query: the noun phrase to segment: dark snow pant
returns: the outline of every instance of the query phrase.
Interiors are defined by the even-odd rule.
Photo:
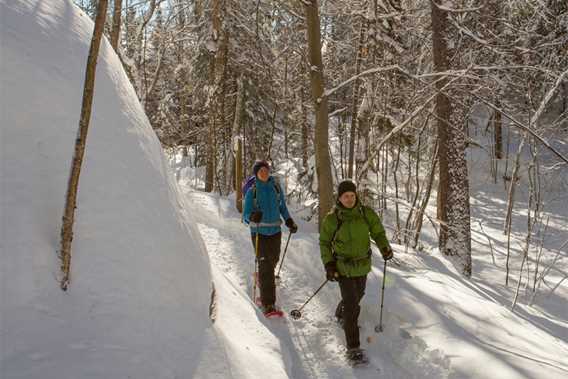
[[[343,324],[346,340],[346,344],[348,349],[360,347],[359,329],[358,324],[358,319],[360,312],[360,308],[359,304],[365,293],[367,275],[359,277],[342,277],[338,280],[342,299],[336,310],[336,317],[343,320]]]
[[[276,300],[275,275],[275,269],[279,259],[281,244],[281,239],[282,233],[280,232],[270,236],[259,234],[258,259],[259,282],[261,302],[264,307],[274,305]],[[256,235],[251,235],[252,239],[253,247],[256,248]]]

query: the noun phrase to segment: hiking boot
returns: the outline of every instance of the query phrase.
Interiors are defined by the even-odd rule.
[[[276,306],[271,305],[269,306],[267,306],[263,307],[263,312],[264,316],[268,318],[283,317],[284,315],[284,313],[280,310],[275,307]]]
[[[368,359],[363,349],[359,348],[352,348],[347,350],[346,355],[349,364],[354,366],[355,365],[366,364],[368,363]]]

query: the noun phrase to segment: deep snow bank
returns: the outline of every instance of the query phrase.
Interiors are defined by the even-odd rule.
[[[193,377],[211,333],[208,309],[211,284],[209,262],[198,233],[182,210],[182,199],[178,196],[175,184],[170,178],[157,140],[115,54],[106,40],[102,43],[98,65],[91,125],[80,184],[73,245],[71,286],[66,294],[58,287],[59,261],[57,256],[61,218],[79,116],[85,66],[93,27],[91,20],[69,1],[0,0],[0,55],[1,193],[0,331],[1,349],[0,375],[4,378],[152,378]]]

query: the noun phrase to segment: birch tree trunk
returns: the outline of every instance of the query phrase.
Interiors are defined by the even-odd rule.
[[[316,120],[315,131],[316,159],[316,169],[318,184],[319,206],[319,224],[333,206],[333,184],[330,161],[328,140],[329,136],[328,129],[328,109],[327,98],[323,96],[324,88],[324,76],[322,59],[321,54],[321,45],[320,24],[317,0],[312,0],[308,1],[304,1],[308,34],[308,38],[310,73],[312,96],[314,103]]]
[[[73,227],[80,173],[86,144],[86,140],[90,121],[94,90],[97,60],[105,22],[108,0],[99,0],[92,39],[90,47],[86,70],[79,127],[67,190],[64,213],[62,221],[61,238],[61,253],[60,251],[62,276],[60,283],[61,290],[66,291],[70,283],[71,247],[73,236]]]

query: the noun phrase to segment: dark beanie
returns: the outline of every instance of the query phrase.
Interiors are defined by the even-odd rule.
[[[339,184],[338,189],[338,199],[342,194],[346,192],[352,192],[356,193],[356,186],[352,181],[348,180],[344,180]]]
[[[270,170],[270,166],[268,162],[264,160],[258,160],[254,163],[253,168],[253,173],[256,177],[257,175],[259,170],[263,167],[265,167]]]

